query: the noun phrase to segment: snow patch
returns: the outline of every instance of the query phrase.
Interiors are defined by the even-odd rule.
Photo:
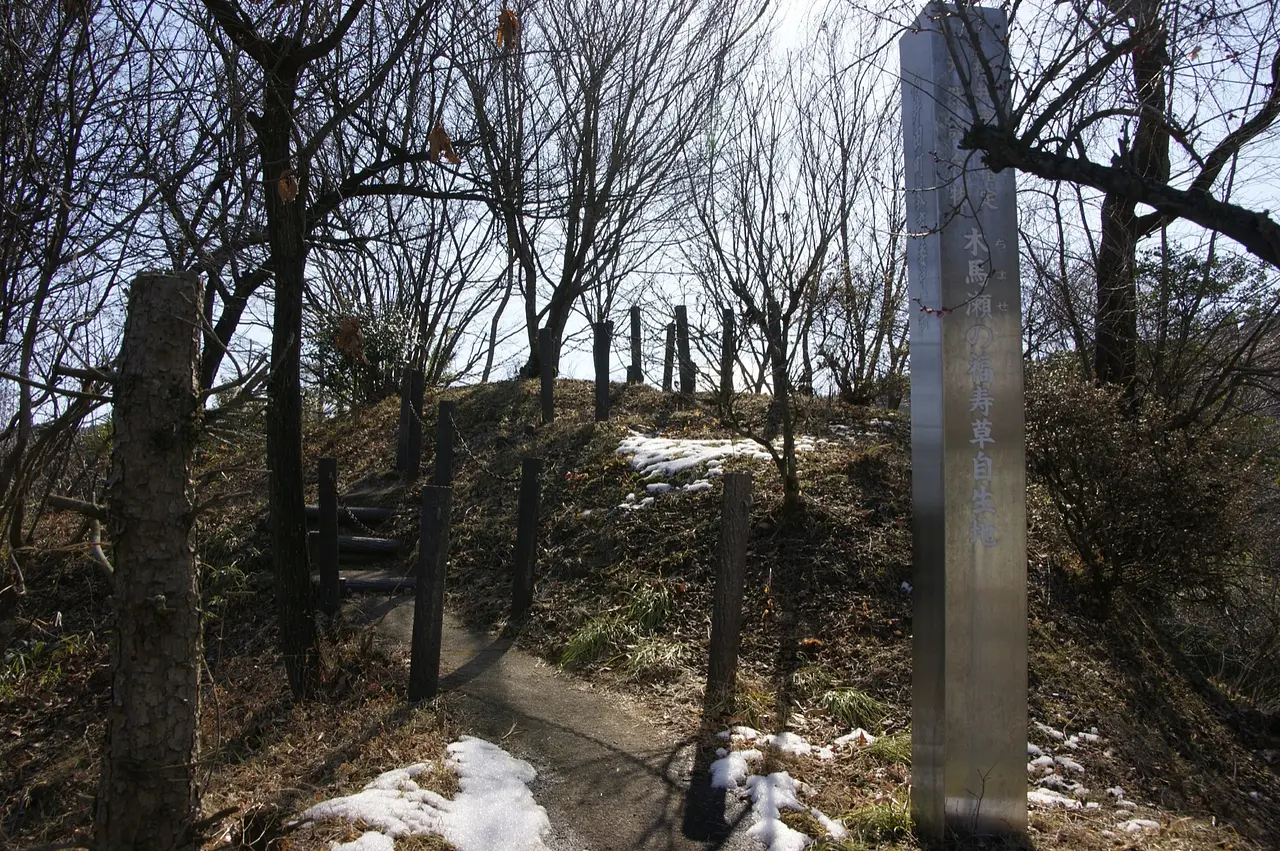
[[[768,735],[758,739],[764,744],[775,748],[785,753],[790,753],[798,756],[809,754],[813,748],[806,740],[796,734],[788,732],[782,732],[776,734]]]
[[[331,843],[331,851],[395,851],[394,839],[384,834],[374,831],[367,831],[354,841],[343,843]]]
[[[1117,829],[1130,833],[1134,833],[1149,830],[1157,830],[1161,827],[1160,823],[1149,819],[1131,819],[1117,825]]]
[[[837,746],[853,745],[860,748],[868,746],[876,741],[876,737],[861,728],[855,728],[854,730],[835,739],[834,744]]]
[[[712,475],[711,468],[719,468],[725,458],[740,456],[767,461],[772,457],[758,444],[752,441],[720,439],[702,440],[663,438],[633,433],[621,441],[616,454],[630,456],[630,463],[635,470],[651,478],[671,478],[681,473],[699,466],[708,466],[708,475]],[[796,452],[812,451],[817,444],[813,437],[796,437]]]
[[[753,812],[758,820],[747,830],[747,835],[763,843],[769,851],[800,851],[812,841],[810,837],[786,825],[780,818],[781,809],[800,811],[807,809],[799,802],[796,781],[786,772],[777,772],[766,776],[754,775],[748,778],[746,783],[747,791],[753,802]]]
[[[359,793],[322,802],[301,813],[300,821],[311,822],[329,819],[359,820],[378,829],[362,835],[356,842],[340,846],[347,851],[386,851],[392,838],[410,835],[439,834],[461,851],[548,851],[541,838],[551,827],[545,809],[536,803],[527,785],[537,777],[533,767],[485,740],[465,736],[447,747],[451,757],[448,764],[458,774],[460,791],[452,801],[419,786],[412,779],[430,767],[424,762],[381,774]]]
[[[1059,756],[1054,759],[1054,762],[1065,770],[1076,773],[1083,773],[1085,769],[1083,765],[1077,761],[1068,757]]]
[[[734,789],[744,783],[751,774],[749,763],[763,759],[763,755],[759,750],[753,749],[729,752],[723,757],[713,762],[710,767],[711,779],[710,786],[714,788]]]
[[[800,851],[813,842],[812,838],[786,825],[780,818],[781,810],[809,811],[832,838],[841,839],[847,835],[846,829],[839,823],[815,808],[806,806],[799,799],[801,792],[809,794],[812,790],[797,781],[786,772],[778,772],[767,775],[751,775],[748,763],[763,759],[763,755],[758,749],[731,752],[711,764],[711,787],[731,790],[750,799],[755,821],[747,831],[748,836],[760,842],[770,851]],[[750,728],[740,728],[745,732],[754,734],[763,740],[773,739],[773,736],[762,736]],[[743,734],[727,731],[735,737]],[[805,743],[806,748],[813,747]]]
[[[1073,810],[1082,808],[1081,802],[1075,799],[1049,789],[1031,789],[1027,795],[1028,804],[1048,809],[1059,808]]]
[[[1058,742],[1063,742],[1066,738],[1063,732],[1040,722],[1034,722],[1033,726],[1043,734]]]

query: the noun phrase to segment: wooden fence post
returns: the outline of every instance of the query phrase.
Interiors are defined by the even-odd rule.
[[[551,329],[545,327],[539,330],[538,338],[539,342],[539,358],[541,385],[540,394],[542,423],[545,425],[554,422],[554,396],[555,366],[552,353],[553,347]]]
[[[201,331],[202,286],[195,272],[138,274],[130,291],[114,389],[112,471],[105,483],[115,574],[112,602],[117,615],[112,626],[112,694],[98,789],[93,848],[190,848],[199,806],[200,654],[201,609],[197,567],[192,548],[192,464],[200,422],[197,380]],[[310,594],[309,577],[303,587]]]
[[[514,565],[512,581],[512,605],[511,612],[513,619],[521,616],[532,606],[536,562],[538,513],[539,507],[540,479],[543,463],[542,459],[526,456],[523,460],[518,504],[517,533],[514,555]]]
[[[407,376],[408,406],[402,396],[401,418],[402,432],[398,447],[403,446],[403,454],[398,449],[397,458],[397,469],[408,478],[416,478],[420,470],[422,449],[422,411],[425,382],[423,373],[416,369],[410,369]]]
[[[718,565],[715,583],[707,687],[708,703],[728,711],[732,709],[741,628],[746,548],[748,539],[752,481],[750,472],[724,473],[724,484]]]
[[[628,370],[627,383],[643,383],[643,376],[641,365],[641,315],[639,306],[631,306],[630,311],[630,342],[631,364]]]
[[[451,505],[451,487],[429,486],[422,487],[418,570],[416,580],[411,647],[411,662],[408,695],[410,703],[433,698],[438,691],[446,565],[448,558]]]
[[[328,615],[336,614],[340,605],[340,590],[338,559],[338,499],[336,458],[325,457],[318,460],[318,502],[319,524],[315,554],[319,576],[320,609]]]
[[[723,309],[722,347],[720,384],[721,404],[727,408],[731,401],[734,392],[733,377],[734,358],[736,346],[734,320],[734,313],[732,309]]]
[[[454,454],[454,432],[457,403],[453,401],[439,401],[436,434],[435,465],[435,486],[450,487],[453,482]]]
[[[398,423],[395,468],[397,472],[404,472],[407,468],[407,457],[408,423],[410,419],[410,411],[412,403],[412,378],[413,370],[412,366],[406,366],[403,371],[400,389],[401,402]]]
[[[672,392],[674,362],[675,356],[675,336],[676,328],[675,323],[668,323],[666,330],[663,381],[663,392],[668,393]]]
[[[593,323],[593,351],[595,371],[595,422],[608,421],[610,404],[609,369],[609,359],[612,331],[612,321]]]
[[[676,323],[679,360],[679,372],[680,394],[691,398],[696,392],[694,366],[691,358],[687,309],[685,305],[678,305],[676,309]]]

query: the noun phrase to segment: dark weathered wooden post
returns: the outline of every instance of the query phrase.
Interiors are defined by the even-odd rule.
[[[337,467],[336,458],[326,457],[318,460],[318,498],[319,526],[314,555],[317,563],[320,588],[320,609],[331,616],[337,612],[340,604],[340,588],[338,562],[338,510]]]
[[[199,811],[198,754],[201,613],[196,564],[191,543],[192,507],[191,470],[200,420],[197,377],[201,326],[201,284],[195,273],[137,275],[130,291],[115,385],[111,471],[105,490],[114,561],[112,664],[112,695],[96,803],[94,848],[189,848]]]
[[[425,389],[425,381],[423,373],[419,370],[411,368],[407,377],[408,403],[407,408],[402,396],[401,418],[402,428],[397,455],[397,469],[407,477],[412,478],[416,477],[420,470],[422,450],[422,408]]]
[[[536,561],[537,529],[540,489],[540,476],[543,464],[542,458],[526,457],[522,459],[522,470],[518,503],[517,532],[512,583],[512,618],[519,618],[532,606]]]
[[[439,401],[436,433],[435,466],[435,485],[448,488],[453,482],[454,452],[454,433],[457,404],[453,401]]]
[[[679,364],[680,395],[692,397],[695,392],[695,373],[690,351],[689,331],[686,306],[680,304],[676,309],[676,323]]]
[[[709,703],[731,712],[734,691],[741,627],[746,547],[748,538],[752,482],[750,473],[734,472],[723,475],[724,484],[718,565],[715,583],[708,673],[707,694]]]
[[[630,310],[630,345],[631,361],[627,379],[628,383],[643,383],[643,376],[641,365],[641,315],[639,306],[633,306]]]
[[[730,404],[734,392],[733,383],[733,371],[736,346],[733,310],[725,308],[723,312],[722,349],[720,376],[720,391],[722,404],[726,407]]]
[[[539,331],[539,360],[541,384],[540,392],[542,424],[549,424],[554,421],[554,395],[555,367],[551,329],[542,327]]]
[[[663,392],[668,393],[672,392],[673,384],[673,376],[676,344],[675,340],[676,328],[675,323],[668,323],[666,330],[664,357],[663,388]]]
[[[395,468],[397,472],[404,472],[407,468],[407,448],[408,426],[412,401],[413,367],[407,365],[403,371],[400,389],[401,402],[398,420]]]
[[[613,323],[609,321],[593,323],[593,351],[595,371],[595,421],[608,421],[610,404],[609,369],[609,358]]]
[[[423,486],[422,493],[418,570],[416,580],[414,614],[411,644],[411,662],[408,695],[410,703],[433,698],[438,690],[446,568],[448,558],[451,505],[451,488],[442,486]]]

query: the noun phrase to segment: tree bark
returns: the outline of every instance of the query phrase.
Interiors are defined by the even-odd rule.
[[[112,696],[95,819],[95,843],[100,848],[196,849],[192,826],[200,808],[197,780],[200,628],[199,597],[190,533],[193,518],[190,470],[199,421],[196,368],[200,335],[201,287],[195,273],[177,275],[140,275],[133,284],[121,353],[113,419],[115,447],[106,491],[115,564]]]
[[[268,235],[275,282],[271,370],[268,386],[267,451],[271,474],[269,499],[276,598],[281,644],[289,685],[295,698],[304,699],[318,676],[318,639],[314,619],[307,545],[301,436],[300,350],[306,254],[304,209],[305,175],[294,168],[291,153],[292,116],[301,72],[286,53],[274,67],[266,69],[266,91],[258,132],[263,170]]]
[[[1136,205],[1126,197],[1116,194],[1107,194],[1102,209],[1102,224],[1096,270],[1097,310],[1096,314],[1095,377],[1099,383],[1127,387],[1133,380],[1136,363],[1136,341],[1137,337],[1135,264],[1137,238]]]
[[[1097,266],[1097,295],[1095,377],[1100,383],[1120,386],[1132,391],[1136,367],[1137,332],[1136,253],[1138,240],[1144,235],[1137,216],[1136,198],[1114,190],[1105,196],[1102,211],[1101,236]],[[1143,107],[1131,145],[1124,153],[1129,165],[1143,178],[1163,182],[1169,179],[1170,163],[1168,126],[1164,118],[1167,108],[1163,68],[1167,61],[1167,40],[1158,0],[1148,0],[1136,9],[1135,37],[1139,45],[1133,52],[1133,71],[1135,90]]]

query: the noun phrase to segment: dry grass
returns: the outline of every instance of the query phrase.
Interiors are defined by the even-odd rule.
[[[689,437],[724,437],[716,417],[645,387],[616,387],[612,422],[591,422],[591,386],[562,380],[555,424],[538,427],[536,383],[507,382],[442,394],[459,402],[449,604],[473,625],[516,628],[522,645],[608,685],[684,714],[697,729],[718,532],[718,492],[662,497],[647,511],[615,510],[643,481],[614,450],[629,430]],[[801,399],[800,432],[830,439],[799,459],[805,506],[798,517],[783,518],[776,472],[766,463],[733,458],[726,466],[756,475],[736,712],[716,719],[774,730],[788,724],[814,742],[827,742],[856,725],[882,736],[874,746],[825,762],[768,757],[816,788],[815,806],[857,828],[852,839],[815,848],[917,848],[901,831],[901,806],[908,789],[911,601],[899,586],[911,577],[908,424],[895,415]],[[323,693],[303,706],[290,701],[273,643],[271,592],[261,496],[205,517],[196,533],[206,595],[205,811],[240,807],[221,827],[245,836],[279,836],[279,848],[320,848],[358,836],[358,826],[326,825],[282,836],[279,825],[314,800],[355,791],[387,767],[439,758],[456,731],[437,712],[404,708],[405,660],[381,650],[358,631],[337,625],[328,652]],[[1267,740],[1236,724],[1239,714],[1193,678],[1143,623],[1105,630],[1068,606],[1045,567],[1060,547],[1032,512],[1031,712],[1034,719],[1076,731],[1097,726],[1107,741],[1087,754],[1085,784],[1096,791],[1121,784],[1163,827],[1155,834],[1115,835],[1116,810],[1033,813],[1032,845],[1039,849],[1166,848],[1261,848],[1280,838],[1280,782],[1261,756]],[[45,550],[29,568],[22,658],[6,658],[0,689],[0,847],[64,841],[89,824],[108,682],[106,585],[72,543],[77,523],[57,514],[42,527]],[[342,489],[392,466],[398,402],[392,399],[358,416],[309,424],[306,457],[337,456]],[[506,624],[519,463],[524,454],[545,459],[535,609],[523,624]],[[211,473],[203,496],[243,490],[265,494],[261,441],[251,419],[206,445],[200,464]],[[411,488],[389,494],[399,513],[389,528],[411,547],[417,542],[416,499]],[[741,414],[763,421],[768,400],[747,398]],[[452,774],[444,770],[427,782],[449,795]],[[436,398],[428,399],[425,434],[433,434]]]

